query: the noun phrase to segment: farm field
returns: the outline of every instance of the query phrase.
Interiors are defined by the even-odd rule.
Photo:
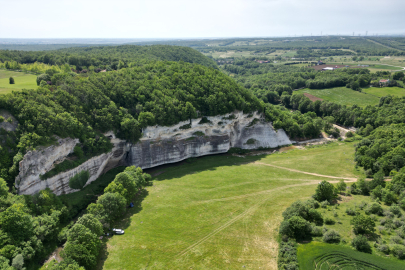
[[[358,269],[367,270],[384,270],[388,269],[393,270],[405,269],[405,263],[401,261],[389,259],[360,252],[348,247],[317,242],[313,242],[308,244],[303,244],[298,246],[298,259],[300,266],[300,270],[324,270],[341,269],[354,270]]]
[[[147,188],[147,195],[139,208],[129,210],[128,216],[115,226],[126,230],[124,236],[114,236],[105,243],[105,248],[97,269],[176,269],[234,269],[246,267],[246,269],[277,269],[277,229],[282,219],[281,214],[293,201],[309,198],[314,192],[315,186],[323,179],[337,181],[342,177],[354,179],[363,173],[355,170],[353,160],[354,148],[352,143],[333,143],[326,145],[292,150],[285,152],[268,155],[239,157],[228,155],[211,156],[194,159],[172,166],[160,167],[146,172],[155,174],[153,185]]]
[[[322,89],[309,89],[307,88],[296,91],[294,91],[295,94],[300,93],[307,93],[319,98],[339,104],[352,106],[352,105],[356,104],[362,107],[369,105],[377,105],[379,102],[379,97],[365,93],[358,92],[345,87],[334,87],[336,88]]]
[[[32,74],[21,72],[12,71],[4,70],[0,70],[0,94],[5,94],[10,93],[14,91],[25,89],[33,89],[37,88],[36,80],[37,76]],[[13,77],[15,80],[15,84],[9,84],[9,77]]]
[[[369,88],[363,89],[362,91],[366,93],[380,97],[390,95],[398,96],[400,97],[405,96],[405,90],[404,88],[396,87],[385,87],[381,88],[377,87],[371,87]]]

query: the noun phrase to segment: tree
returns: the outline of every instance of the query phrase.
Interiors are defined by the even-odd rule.
[[[8,190],[7,182],[4,179],[0,178],[0,197],[7,197],[9,193],[8,192],[9,188]]]
[[[140,127],[144,128],[148,126],[151,126],[155,124],[155,119],[154,115],[150,112],[140,112],[139,117],[138,115],[138,120]]]
[[[355,234],[370,234],[374,233],[375,229],[375,223],[373,219],[369,216],[368,216],[361,214],[353,217],[353,218],[351,221],[351,225],[353,226],[353,230]]]
[[[9,84],[15,84],[15,81],[13,77],[10,77],[9,80]]]
[[[386,187],[385,186],[384,178],[384,174],[382,170],[381,170],[374,174],[373,179],[373,180],[369,182],[368,186],[369,190],[373,190],[378,186]]]
[[[24,259],[22,255],[20,254],[19,254],[15,256],[12,262],[12,267],[13,267],[18,270],[19,270],[23,269],[24,263]]]
[[[325,200],[329,201],[335,198],[335,189],[333,185],[325,180],[320,183],[319,183],[315,192],[314,199],[320,202],[325,201]]]
[[[104,209],[103,205],[95,203],[91,203],[87,208],[87,213],[92,215],[99,220],[102,224],[106,224],[106,223],[108,219],[107,215]]]
[[[87,269],[93,268],[97,262],[97,257],[99,252],[100,246],[100,242],[97,235],[93,233],[90,229],[81,224],[76,223],[73,227],[69,230],[66,244],[64,250],[65,256],[79,263],[79,265],[83,266]]]
[[[90,229],[90,231],[96,235],[102,235],[103,231],[103,228],[101,223],[100,222],[94,215],[90,214],[86,214],[81,217],[80,217],[76,223],[77,224],[81,224],[85,226],[86,228]]]
[[[187,100],[185,108],[185,115],[187,115],[190,121],[191,124],[191,119],[195,117],[196,115],[196,110],[193,105],[189,102]]]
[[[294,216],[287,220],[284,220],[280,226],[280,230],[279,231],[281,235],[286,235],[290,237],[294,237],[296,239],[302,239],[310,235],[311,231],[311,227],[309,222],[299,216]]]
[[[24,212],[24,205],[20,203],[16,203],[11,206],[4,211],[0,213],[0,228],[10,236],[14,241],[14,243],[19,243],[28,239],[34,234],[33,229],[33,221],[31,215]]]
[[[107,219],[110,223],[122,215],[125,209],[126,201],[124,197],[117,193],[105,193],[99,197],[97,201],[97,204],[99,204],[103,206]]]

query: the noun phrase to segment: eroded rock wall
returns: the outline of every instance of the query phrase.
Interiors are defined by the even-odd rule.
[[[263,121],[260,114],[256,113],[249,115],[239,112],[222,116],[208,117],[206,122],[202,124],[201,119],[193,119],[189,128],[180,129],[191,122],[186,121],[170,127],[164,127],[160,126],[148,127],[143,130],[143,136],[138,143],[133,145],[122,140],[117,139],[112,132],[105,135],[110,137],[114,146],[111,152],[94,157],[76,168],[59,174],[46,180],[40,180],[38,176],[50,170],[55,162],[63,161],[72,151],[78,139],[65,139],[60,141],[59,146],[52,146],[40,151],[29,152],[20,163],[20,173],[16,180],[16,184],[20,194],[33,194],[48,187],[57,195],[77,191],[70,188],[68,184],[71,177],[84,170],[89,171],[90,177],[87,184],[95,180],[102,174],[115,167],[123,165],[129,166],[134,165],[145,169],[169,163],[177,162],[188,158],[214,154],[225,153],[232,147],[236,147],[244,149],[267,148],[273,148],[283,145],[292,144],[283,130],[275,131],[270,123]]]

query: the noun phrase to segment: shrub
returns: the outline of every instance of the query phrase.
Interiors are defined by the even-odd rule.
[[[324,220],[325,224],[330,225],[332,225],[336,223],[334,219],[329,217],[326,217]]]
[[[4,122],[4,120],[5,120],[3,116],[0,116],[0,123]]]
[[[84,187],[88,180],[90,176],[89,172],[87,171],[82,171],[71,178],[70,177],[69,183],[69,187],[73,189],[81,189]]]
[[[383,253],[388,254],[390,251],[389,246],[384,244],[382,244],[378,246],[377,249],[379,251]]]
[[[308,212],[308,221],[313,222],[317,225],[319,226],[323,225],[324,220],[323,219],[322,214],[316,210],[311,208]]]
[[[24,261],[24,259],[22,255],[21,254],[17,254],[19,255],[16,255],[12,261],[12,267],[18,270],[19,270],[23,269]]]
[[[327,208],[328,205],[329,207],[330,203],[328,201],[324,201],[322,202],[321,202],[320,206],[323,208]]]
[[[316,236],[321,236],[323,235],[322,228],[317,226],[312,226],[311,229],[311,235]]]
[[[183,130],[191,128],[191,124],[186,124],[184,125],[179,127],[179,129]]]
[[[298,264],[297,251],[295,242],[286,240],[287,241],[282,241],[280,244],[278,258],[278,269],[283,270],[298,270],[299,268]]]
[[[389,209],[390,211],[390,212],[399,217],[402,215],[401,212],[401,210],[399,206],[395,204],[394,204],[392,205],[391,205]]]
[[[199,131],[195,132],[194,131],[193,135],[198,136],[204,136],[205,134],[203,132]]]
[[[394,227],[394,228],[398,228],[403,226],[404,224],[404,222],[398,219],[394,219],[392,223]]]
[[[212,124],[212,122],[206,117],[202,117],[202,118],[198,124],[203,124],[207,123]]]
[[[252,138],[251,138],[247,140],[245,144],[252,145],[250,144],[255,144],[256,140]]]
[[[393,235],[390,239],[390,241],[394,244],[399,244],[403,245],[404,243],[402,238],[396,235],[394,237]]]
[[[399,259],[405,259],[405,246],[396,244],[395,244],[391,246],[391,253],[396,257]]]
[[[346,214],[353,216],[357,213],[356,212],[355,210],[351,208],[347,208],[345,212],[346,212]]]
[[[280,234],[282,235],[286,235],[290,237],[294,237],[296,239],[302,239],[310,235],[311,231],[311,227],[309,222],[299,216],[294,216],[289,219],[282,222],[280,226]]]
[[[15,81],[13,77],[10,77],[9,80],[9,84],[15,84]]]
[[[354,216],[352,220],[351,221],[351,225],[353,225],[353,230],[355,234],[369,234],[374,232],[375,228],[375,223],[373,219],[371,217],[364,215],[361,214],[361,215]]]
[[[346,133],[346,137],[348,137],[349,138],[354,136],[353,132],[350,131]]]
[[[330,229],[324,234],[322,240],[327,243],[339,243],[341,239],[341,238],[340,234],[336,231],[332,229]]]
[[[324,180],[320,183],[319,183],[315,192],[314,199],[321,202],[326,201],[324,200],[329,201],[335,198],[335,187],[330,183]]]
[[[366,237],[362,235],[357,235],[352,241],[352,246],[357,249],[356,250],[367,253],[371,253],[371,247],[369,243],[368,242]]]
[[[381,205],[377,203],[372,203],[371,206],[370,204],[366,210],[366,213],[371,214],[369,213],[374,214],[381,216],[383,215],[383,209]]]

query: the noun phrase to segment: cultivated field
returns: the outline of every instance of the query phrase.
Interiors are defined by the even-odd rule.
[[[353,181],[362,173],[355,169],[353,160],[354,148],[352,143],[333,143],[333,144],[304,149],[297,149],[270,155],[239,157],[228,155],[218,155],[189,160],[180,164],[158,168],[148,172],[156,175],[152,186],[147,189],[148,195],[139,203],[140,207],[131,210],[125,219],[115,226],[125,229],[125,235],[115,236],[108,240],[99,265],[99,269],[239,269],[277,269],[277,229],[282,219],[281,214],[294,200],[310,198],[320,180],[336,181],[343,178]]]
[[[309,89],[307,88],[296,91],[293,93],[307,93],[319,98],[339,104],[352,106],[353,105],[359,105],[360,107],[364,107],[368,105],[377,105],[379,102],[379,98],[378,96],[351,90],[351,89],[344,87],[334,87],[336,88],[323,89],[317,90],[319,89]]]
[[[396,87],[385,87],[381,88],[375,87],[371,87],[369,88],[363,89],[362,91],[369,94],[380,97],[390,95],[398,96],[400,97],[405,96],[405,90],[404,88]]]
[[[365,270],[384,270],[388,269],[393,270],[400,270],[405,268],[405,263],[401,261],[389,259],[356,251],[348,247],[317,242],[298,246],[298,258],[300,265],[300,270],[335,270],[337,269],[354,270],[360,269]]]
[[[5,94],[24,89],[35,89],[37,88],[36,79],[37,76],[35,75],[22,72],[18,72],[5,70],[0,70],[0,94]],[[9,84],[9,77],[13,77],[15,80],[15,84]]]

